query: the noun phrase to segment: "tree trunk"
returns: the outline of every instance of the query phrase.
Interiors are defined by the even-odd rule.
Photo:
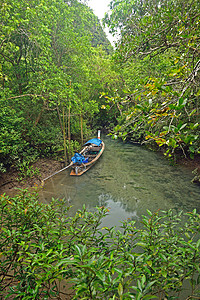
[[[69,148],[69,156],[71,159],[71,135],[70,120],[70,112],[71,114],[70,109],[70,104],[69,102],[69,107],[68,122],[68,134]]]
[[[65,124],[65,120],[64,105],[63,107],[63,127],[62,125],[63,129],[63,139],[64,153],[64,157],[65,167],[67,164],[67,150],[66,139]]]
[[[81,143],[83,146],[83,117],[81,113],[80,117],[81,129]]]

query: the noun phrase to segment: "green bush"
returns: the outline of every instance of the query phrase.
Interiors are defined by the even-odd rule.
[[[180,299],[180,293],[185,287],[186,280],[191,283],[191,288],[188,292],[188,299],[198,299],[200,292],[199,286],[200,280],[200,235],[200,216],[194,211],[183,214],[174,215],[172,211],[151,213],[147,210],[148,216],[142,216],[140,228],[136,228],[134,221],[127,220],[123,222],[120,231],[113,228],[101,228],[101,220],[108,212],[105,207],[97,208],[95,213],[86,211],[85,206],[72,217],[69,215],[70,209],[63,200],[52,199],[51,203],[47,205],[40,203],[37,192],[30,193],[26,190],[23,190],[13,198],[2,194],[0,204],[0,228],[1,232],[0,241],[0,294],[3,299],[59,299],[65,293],[60,287],[60,282],[73,287],[65,294],[75,299]]]
[[[39,176],[40,174],[39,169],[37,167],[35,168],[32,166],[30,166],[29,162],[28,162],[24,160],[20,163],[18,163],[18,167],[19,173],[17,180],[21,181],[25,179],[34,177],[35,176]]]

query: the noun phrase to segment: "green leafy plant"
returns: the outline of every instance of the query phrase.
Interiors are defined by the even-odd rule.
[[[110,11],[104,19],[112,32],[120,32],[120,38],[114,56],[115,61],[120,71],[126,93],[121,88],[119,92],[118,104],[120,108],[120,115],[117,119],[117,125],[113,132],[115,136],[135,142],[144,143],[150,146],[154,145],[169,157],[176,159],[176,155],[193,158],[199,155],[199,86],[198,82],[199,70],[199,59],[197,54],[199,50],[197,35],[199,28],[198,12],[200,8],[199,1],[188,3],[182,0],[156,2],[144,0],[140,1],[113,0],[110,4]]]
[[[147,210],[147,216],[142,216],[140,226],[133,221],[127,220],[123,222],[120,231],[113,228],[101,228],[101,220],[109,211],[102,206],[92,213],[84,209],[78,210],[74,216],[70,216],[70,208],[63,199],[59,200],[52,199],[50,204],[46,205],[39,203],[37,191],[30,194],[27,190],[23,190],[13,198],[2,194],[0,204],[0,229],[1,233],[0,240],[0,295],[5,299],[52,299],[60,299],[61,295],[75,299],[155,299],[185,299],[179,297],[187,282],[191,282],[191,288],[187,293],[187,299],[197,299],[200,291],[200,269],[199,265],[200,249],[200,217],[196,210],[192,212],[174,214],[173,211],[153,213]],[[60,284],[61,282],[69,287],[63,291]]]
[[[32,166],[30,166],[30,163],[24,160],[18,165],[19,172],[18,179],[20,181],[21,181],[25,179],[34,177],[35,176],[39,176],[40,174],[39,168],[35,168]]]

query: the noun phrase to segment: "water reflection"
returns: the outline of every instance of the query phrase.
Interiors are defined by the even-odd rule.
[[[190,211],[198,207],[200,187],[191,183],[192,177],[191,172],[183,168],[170,166],[168,162],[158,154],[147,150],[142,147],[122,143],[118,141],[114,141],[108,138],[104,138],[106,149],[102,157],[95,166],[82,176],[78,177],[69,175],[69,170],[62,172],[46,182],[44,188],[40,194],[42,201],[49,202],[52,197],[57,198],[65,198],[69,204],[73,206],[72,213],[83,206],[84,203],[88,209],[92,210],[97,206],[105,206],[110,208],[110,212],[104,221],[104,226],[118,226],[120,221],[129,218],[138,220],[142,214],[146,214],[146,208],[156,212],[158,209],[165,210],[172,208],[177,210]]]

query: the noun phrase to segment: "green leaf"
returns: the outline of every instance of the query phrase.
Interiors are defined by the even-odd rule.
[[[148,260],[147,263],[151,268],[152,266],[152,261]]]
[[[175,109],[178,110],[182,109],[187,103],[187,98],[185,98],[185,99],[181,97],[178,101]]]
[[[97,273],[96,271],[96,276],[103,282],[105,282],[106,277],[104,271],[103,273],[99,271]]]
[[[196,244],[196,247],[199,248],[200,244],[200,239],[199,239]]]
[[[118,293],[120,297],[123,295],[123,287],[121,283],[119,283],[118,288]]]
[[[140,291],[141,292],[142,292],[142,288],[141,283],[138,279],[137,281],[137,286]]]
[[[82,257],[82,252],[79,246],[77,245],[74,246],[76,253],[80,256],[78,257]]]
[[[158,299],[158,297],[153,295],[146,295],[141,298],[143,299],[151,299],[149,300],[154,299]]]
[[[151,216],[152,216],[152,212],[151,211],[147,209],[147,213]]]
[[[199,285],[200,283],[200,275],[198,275],[197,280],[197,285]]]
[[[188,232],[185,232],[185,236],[189,239],[190,239],[190,236]]]
[[[179,129],[180,131],[187,126],[187,123],[186,123],[182,125]]]
[[[164,275],[162,276],[166,278],[168,273],[166,272],[168,271],[161,271],[161,274]]]
[[[143,248],[147,247],[147,244],[143,242],[139,242],[135,245],[142,247]]]

